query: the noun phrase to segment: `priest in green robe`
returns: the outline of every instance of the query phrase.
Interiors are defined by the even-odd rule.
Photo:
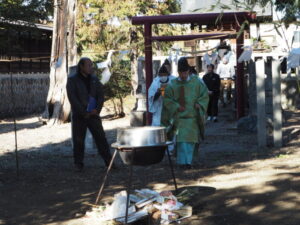
[[[204,138],[204,119],[208,104],[209,99],[208,90],[204,83],[194,76],[189,76],[189,71],[190,67],[185,57],[181,57],[178,62],[178,69],[179,77],[171,81],[171,83],[166,87],[163,105],[161,124],[167,128],[168,137],[171,141],[175,135],[176,137],[176,146],[177,164],[187,167],[191,167],[194,154],[197,153],[199,145],[200,137]]]

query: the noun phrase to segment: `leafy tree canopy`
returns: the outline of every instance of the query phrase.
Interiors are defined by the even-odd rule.
[[[52,16],[53,12],[53,0],[0,0],[0,48],[5,52],[9,51],[14,52],[20,51],[23,47],[21,42],[12,43],[9,39],[14,39],[14,37],[17,37],[18,33],[23,32],[24,38],[29,30],[32,37],[36,35],[40,36],[39,30],[35,29],[35,23],[44,23],[44,21],[49,21],[49,16]]]
[[[21,21],[22,21],[23,25],[25,23],[31,24],[34,23],[38,23],[45,20],[49,20],[49,16],[52,16],[53,12],[53,0],[0,0],[0,18],[2,21],[9,22],[17,23]]]
[[[119,99],[120,107],[115,114],[123,115],[123,97],[131,92],[131,78],[133,71],[130,64],[131,60],[136,60],[138,56],[143,54],[144,48],[144,30],[143,26],[135,26],[131,24],[131,17],[139,15],[161,15],[179,12],[180,8],[179,2],[175,0],[121,0],[81,0],[78,4],[77,35],[77,43],[79,54],[90,57],[95,61],[102,61],[106,60],[108,50],[116,50],[112,57],[112,67],[109,69],[112,74],[110,80],[105,86],[107,96],[113,99]],[[181,27],[172,25],[152,25],[152,33],[155,35],[172,35],[181,33]],[[165,52],[169,49],[172,43],[167,43],[161,44],[157,43],[153,43],[154,50]],[[126,51],[126,54],[122,54],[122,51]],[[101,70],[99,74],[101,77]]]
[[[180,7],[179,3],[176,1],[167,0],[163,1],[151,0],[122,0],[124,1],[113,0],[109,1],[105,0],[81,0],[78,5],[77,38],[79,52],[92,53],[94,58],[102,57],[96,52],[98,52],[102,55],[110,49],[122,50],[122,49],[126,50],[134,48],[138,48],[139,52],[143,51],[143,26],[133,26],[130,19],[134,16],[141,15],[161,15],[179,11]],[[153,26],[153,34],[163,34],[168,35],[180,32],[180,28],[169,25],[161,25],[157,26]],[[166,45],[155,44],[154,47],[159,50],[166,50]]]
[[[247,10],[253,10],[255,6],[259,6],[260,8],[264,8],[265,6],[269,4],[274,6],[276,10],[282,12],[284,16],[282,19],[282,23],[283,22],[287,25],[291,23],[298,23],[299,25],[300,11],[300,1],[298,0],[234,0],[230,1],[235,8],[239,8]],[[230,9],[230,6],[222,4],[222,0],[218,0],[216,5],[218,5],[225,9]]]
[[[300,16],[300,1],[298,0],[276,0],[275,3],[276,9],[284,13],[283,22],[284,20],[285,24],[294,23],[292,22],[300,24],[299,22]]]

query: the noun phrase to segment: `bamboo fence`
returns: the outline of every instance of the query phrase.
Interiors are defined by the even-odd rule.
[[[0,119],[12,118],[12,114],[14,111],[16,116],[22,116],[30,114],[40,113],[44,110],[48,91],[49,85],[49,73],[42,73],[26,74],[21,73],[17,74],[12,74],[13,80],[12,79],[13,97],[11,93],[11,85],[10,74],[0,74]],[[13,107],[12,101],[14,97],[15,107]]]

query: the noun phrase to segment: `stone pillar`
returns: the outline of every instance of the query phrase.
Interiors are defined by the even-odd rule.
[[[138,86],[136,94],[146,94],[146,86],[145,69],[145,61],[144,57],[139,57],[138,60]]]
[[[264,60],[260,59],[255,64],[256,78],[257,106],[257,129],[258,147],[261,148],[265,148],[266,146],[266,118],[265,97],[265,68],[264,70],[265,66]]]
[[[280,65],[280,61],[278,60],[272,60],[272,81],[273,107],[273,134],[274,146],[279,148],[282,147],[282,118],[281,97],[281,86]]]
[[[139,67],[137,68],[138,74],[138,79],[137,81],[138,85],[136,93],[136,101],[135,108],[131,111],[130,116],[130,126],[137,127],[146,125],[146,119],[147,105],[146,94],[147,90],[146,85],[145,61],[145,57],[140,57],[139,56],[137,66]]]
[[[256,115],[257,107],[257,101],[256,84],[256,78],[255,63],[252,59],[248,65],[249,77],[249,113],[250,116]]]
[[[245,114],[245,103],[244,99],[245,95],[244,90],[244,62],[239,63],[237,62],[236,71],[236,84],[235,91],[236,89],[237,107],[237,117],[238,119],[244,116]],[[237,60],[238,62],[238,59],[242,53],[243,51],[242,47],[244,43],[244,32],[242,32],[237,38],[236,42],[237,48]],[[241,28],[239,26],[235,29],[237,29],[237,33]]]

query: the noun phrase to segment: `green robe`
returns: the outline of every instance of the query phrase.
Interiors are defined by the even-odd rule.
[[[209,101],[208,90],[206,86],[198,77],[192,76],[189,81],[180,81],[178,78],[171,81],[171,82],[167,87],[165,91],[162,114],[161,123],[163,126],[167,127],[167,132],[170,140],[176,134],[176,142],[184,142],[199,143],[200,135],[203,139],[204,135],[204,119]],[[184,93],[185,111],[181,112],[177,112],[180,106],[180,94],[182,85],[184,88]],[[196,102],[200,105],[200,109],[196,109],[195,106]]]

